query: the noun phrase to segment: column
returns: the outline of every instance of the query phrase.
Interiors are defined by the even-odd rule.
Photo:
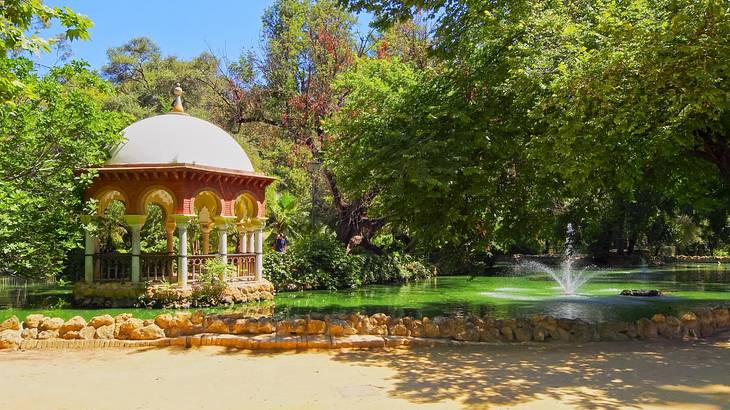
[[[200,223],[201,230],[202,242],[202,255],[206,255],[210,254],[210,232],[212,228],[212,223]]]
[[[244,224],[238,223],[236,225],[236,229],[239,235],[237,250],[237,252],[241,254],[246,253],[247,239],[245,228]]]
[[[131,279],[132,283],[136,284],[140,282],[140,232],[146,218],[146,215],[124,215],[124,221],[130,226],[132,244],[131,255]]]
[[[247,248],[246,253],[252,254],[255,253],[255,233],[254,228],[250,227],[249,226],[247,233],[248,240],[247,241]]]
[[[175,215],[174,218],[178,230],[179,242],[178,273],[178,286],[183,287],[187,286],[188,275],[187,252],[188,243],[187,242],[187,230],[189,225],[189,221],[195,216],[181,215]]]
[[[166,237],[166,245],[167,254],[170,256],[174,254],[174,240],[173,240],[176,227],[175,220],[168,220],[165,225]]]
[[[95,242],[95,237],[91,234],[89,225],[91,221],[89,217],[82,217],[82,221],[84,224],[85,238],[85,242],[84,273],[84,279],[86,283],[93,283],[94,264]]]
[[[214,218],[215,226],[218,232],[219,238],[218,245],[218,250],[219,260],[227,267],[228,260],[227,255],[227,231],[229,226],[231,222],[233,222],[234,218],[228,217],[219,216]],[[221,280],[225,280],[226,272],[223,272],[222,275]]]
[[[255,244],[256,276],[257,281],[263,279],[263,233],[264,221],[260,221],[256,228],[254,236],[255,240],[254,239]]]

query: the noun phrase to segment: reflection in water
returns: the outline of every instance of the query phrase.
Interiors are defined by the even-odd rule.
[[[591,321],[614,319],[632,320],[658,313],[677,314],[685,310],[703,307],[730,306],[730,271],[725,267],[721,270],[715,265],[692,266],[680,265],[659,268],[609,269],[592,271],[593,279],[581,288],[578,295],[568,297],[544,274],[521,276],[510,275],[511,266],[503,265],[493,269],[494,276],[478,276],[470,278],[465,276],[446,277],[403,285],[374,285],[360,289],[335,292],[324,291],[282,292],[276,296],[275,305],[239,306],[214,311],[237,311],[252,315],[271,314],[279,318],[296,315],[342,313],[358,311],[369,314],[383,312],[392,315],[421,317],[449,314],[468,314],[489,315],[496,318],[529,317],[535,314],[548,314],[558,317],[579,318]],[[59,298],[68,297],[69,290],[44,286],[0,286],[0,308],[30,306],[34,308],[53,306]],[[642,298],[617,296],[622,289],[661,289],[670,295],[656,298]],[[155,311],[146,311],[145,317],[154,316]]]

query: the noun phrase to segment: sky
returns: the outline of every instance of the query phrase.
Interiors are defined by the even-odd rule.
[[[78,13],[89,16],[95,25],[90,31],[91,39],[87,41],[75,41],[70,44],[73,59],[82,59],[87,61],[93,69],[100,69],[106,62],[106,49],[124,44],[133,37],[148,36],[156,42],[164,55],[174,55],[187,59],[209,50],[220,56],[236,59],[243,49],[256,49],[260,47],[261,18],[265,9],[272,4],[273,0],[197,0],[163,0],[127,0],[123,1],[89,0],[47,0],[43,3],[52,6],[66,6]],[[34,60],[42,65],[51,66],[58,63],[59,55],[55,51],[48,54],[36,56]],[[358,22],[359,30],[365,32],[371,16],[361,15]],[[50,33],[56,34],[60,30],[51,28]]]

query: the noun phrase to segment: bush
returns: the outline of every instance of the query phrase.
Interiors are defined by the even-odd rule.
[[[348,254],[344,246],[329,232],[320,232],[305,236],[292,245],[287,253],[269,253],[264,256],[264,275],[280,290],[313,289],[338,289],[355,288],[369,284],[402,282],[427,278],[434,274],[425,263],[410,255],[402,256],[398,254],[387,256]]]

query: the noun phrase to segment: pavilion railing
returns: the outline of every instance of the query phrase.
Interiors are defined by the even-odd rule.
[[[218,256],[214,254],[210,254],[206,255],[187,255],[188,273],[188,281],[194,282],[194,281],[198,280],[201,274],[205,273],[205,265],[207,261],[217,258]]]
[[[127,281],[131,280],[131,254],[115,252],[110,252],[106,253],[99,253],[94,255],[94,263],[96,275],[95,279],[101,282],[110,281]]]
[[[229,278],[241,280],[250,280],[252,281],[256,279],[255,267],[256,265],[256,255],[251,253],[247,253],[243,254],[229,254],[227,257],[229,266],[231,267],[231,271],[229,273]]]
[[[163,281],[170,282],[174,282],[177,276],[177,256],[165,254],[142,254],[140,258],[140,279],[145,282],[158,282]]]

